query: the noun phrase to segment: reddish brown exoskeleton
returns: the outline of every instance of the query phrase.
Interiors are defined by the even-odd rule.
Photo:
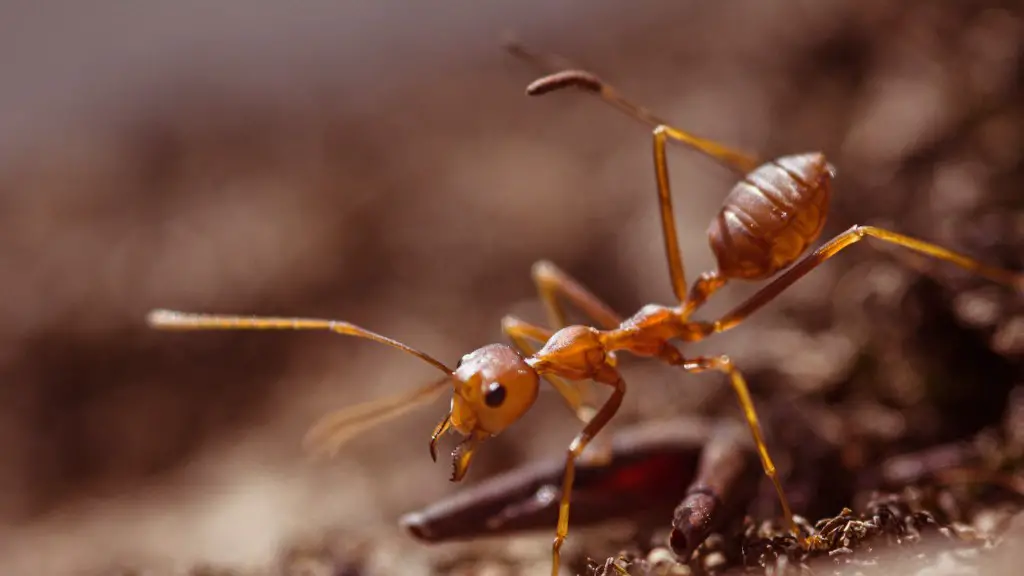
[[[834,170],[821,152],[798,154],[763,163],[750,156],[676,128],[621,96],[618,91],[587,71],[556,72],[531,84],[526,92],[537,95],[569,87],[584,89],[633,117],[654,126],[653,137],[656,181],[668,265],[677,306],[649,305],[625,319],[580,284],[547,260],[537,263],[531,271],[553,328],[531,324],[510,316],[503,319],[503,329],[516,347],[492,343],[464,356],[454,370],[420,350],[345,322],[319,319],[250,317],[192,314],[158,310],[150,313],[149,324],[160,329],[273,329],[322,330],[374,340],[416,356],[439,369],[445,376],[424,388],[328,414],[310,430],[305,443],[313,451],[333,453],[352,436],[436,398],[447,387],[452,386],[451,409],[430,435],[430,454],[436,459],[436,441],[450,429],[465,436],[453,453],[453,482],[463,479],[477,446],[522,418],[537,398],[541,377],[550,382],[586,425],[568,447],[562,479],[556,533],[552,551],[552,574],[558,576],[561,546],[568,533],[570,502],[577,458],[619,409],[627,387],[615,364],[618,351],[656,359],[691,373],[714,371],[725,373],[735,391],[766,474],[774,484],[786,522],[796,534],[797,527],[762,434],[755,409],[742,374],[727,356],[684,356],[673,342],[696,342],[736,326],[814,268],[867,236],[961,266],[1000,283],[1022,288],[1022,274],[992,267],[930,243],[871,226],[854,226],[797,261],[818,238],[825,224]],[[689,288],[678,244],[666,160],[666,144],[677,140],[732,168],[741,176],[707,232],[718,270],[702,274]],[[694,320],[690,316],[730,280],[764,280],[778,274],[773,281],[721,318],[712,321]],[[609,399],[592,413],[577,382],[592,380],[613,389]],[[595,321],[596,326],[567,326],[560,299],[568,300]],[[549,60],[514,44],[512,51],[543,64]],[[530,342],[543,343],[538,351]]]

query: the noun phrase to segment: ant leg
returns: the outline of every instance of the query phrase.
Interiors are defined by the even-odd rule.
[[[533,265],[531,273],[541,299],[545,306],[551,326],[556,329],[564,328],[567,323],[564,310],[558,300],[560,294],[598,323],[605,329],[614,329],[622,323],[623,318],[589,290],[550,261],[540,260]]]
[[[643,107],[622,96],[619,91],[590,72],[571,70],[551,74],[532,83],[527,89],[528,95],[539,95],[569,87],[575,87],[596,95],[604,101],[632,118],[653,126],[654,155],[660,212],[669,271],[674,293],[680,303],[687,302],[688,313],[696,306],[691,306],[687,299],[687,285],[682,257],[678,244],[677,229],[674,217],[667,164],[666,144],[669,139],[682,143],[710,157],[741,174],[746,174],[754,170],[760,163],[758,159],[714,141],[698,137],[671,125]],[[534,51],[514,40],[506,43],[510,52],[547,70],[557,70],[564,63],[564,59]]]
[[[654,130],[653,134],[655,170],[657,183],[659,206],[663,231],[663,237],[671,280],[675,296],[679,302],[684,302],[687,297],[687,284],[682,256],[679,247],[673,209],[666,154],[666,142],[670,129],[665,125],[659,125]]]
[[[551,261],[542,260],[535,263],[530,271],[541,300],[545,307],[550,327],[556,330],[563,328],[568,324],[564,310],[558,297],[563,297],[606,330],[617,328],[624,320],[619,314],[579,282],[567,274]],[[581,403],[577,410],[577,414],[584,423],[589,420],[596,408],[591,400],[592,387],[588,381],[565,383],[578,389]],[[611,353],[609,357],[613,366],[616,362],[615,354]],[[539,342],[546,342],[547,337]]]
[[[694,285],[694,291],[688,294],[688,290],[683,261],[679,246],[672,202],[672,195],[668,169],[666,147],[669,139],[688,144],[741,170],[751,171],[758,165],[753,158],[737,159],[729,155],[734,153],[716,143],[694,137],[683,131],[664,124],[660,124],[653,130],[653,150],[659,206],[663,231],[663,237],[672,285],[676,298],[683,305],[685,317],[702,303],[710,294],[724,285],[725,279],[714,274],[702,276],[698,285]]]
[[[692,135],[678,129],[669,127],[671,123],[662,119],[646,108],[632,102],[611,85],[600,79],[596,74],[578,69],[564,58],[535,50],[515,40],[508,40],[505,47],[514,55],[535,65],[549,75],[535,81],[527,88],[527,95],[539,95],[569,87],[575,87],[600,97],[603,101],[632,118],[653,127],[663,126],[673,131],[673,138],[743,174],[753,171],[761,162],[757,158],[719,143]]]
[[[708,332],[722,332],[737,325],[754,312],[772,300],[797,280],[844,249],[858,242],[868,236],[892,244],[944,261],[952,263],[999,283],[1014,286],[1019,290],[1024,290],[1024,274],[1003,269],[988,266],[968,257],[939,246],[897,233],[875,227],[858,225],[837,236],[800,261],[751,297],[708,327]]]
[[[698,357],[691,359],[686,359],[680,366],[688,372],[698,373],[710,370],[716,370],[729,376],[733,387],[755,443],[765,473],[773,483],[782,507],[783,514],[790,529],[794,535],[798,533],[798,528],[794,521],[790,506],[781,484],[778,479],[776,469],[767,449],[754,405],[744,378],[728,356]]]
[[[716,271],[702,273],[691,287],[688,295],[686,299],[678,309],[678,313],[680,320],[684,321],[688,319],[692,313],[700,307],[716,292],[726,285],[729,279]]]
[[[560,551],[568,533],[570,505],[575,472],[575,465],[576,461],[584,451],[590,441],[600,432],[616,413],[621,405],[626,389],[626,384],[618,373],[609,367],[614,380],[609,379],[604,382],[611,385],[614,389],[611,395],[594,416],[573,440],[568,449],[562,483],[557,529],[552,548],[552,576],[558,576],[560,564]]]
[[[619,376],[612,385],[615,389],[610,397],[592,417],[588,417],[589,406],[585,404],[579,388],[555,375],[541,375],[552,384],[569,406],[586,425],[573,441],[567,453],[559,511],[559,519],[552,551],[552,576],[558,576],[560,564],[560,550],[568,532],[569,509],[576,462],[594,437],[608,422],[620,407],[625,391],[625,384]],[[503,330],[520,350],[532,356],[535,350],[529,340],[545,342],[553,335],[553,331],[523,321],[513,316],[504,316],[502,323]],[[566,276],[567,282],[560,283],[556,282],[555,286],[574,288],[585,296],[590,293]],[[548,311],[560,312],[553,297]],[[551,274],[535,274],[535,278],[558,277]],[[540,268],[543,273],[546,267],[535,265],[535,272]],[[547,271],[561,272],[552,265]],[[593,460],[600,460],[604,454],[599,454]],[[597,299],[593,298],[594,302],[604,307]]]

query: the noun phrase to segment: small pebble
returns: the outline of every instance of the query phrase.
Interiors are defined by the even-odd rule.
[[[678,564],[678,563],[674,554],[670,549],[663,547],[659,547],[651,550],[647,557],[647,562],[655,566],[663,564]]]
[[[719,552],[712,552],[705,557],[704,564],[705,569],[712,570],[724,566],[727,562],[726,556]]]

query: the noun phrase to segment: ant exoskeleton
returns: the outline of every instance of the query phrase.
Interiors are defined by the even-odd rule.
[[[533,265],[532,275],[554,328],[546,328],[506,315],[501,326],[514,345],[490,344],[463,356],[454,370],[427,354],[399,342],[345,322],[321,319],[226,316],[155,310],[148,317],[149,325],[163,329],[270,329],[322,330],[374,340],[411,354],[438,368],[445,376],[423,388],[330,413],[313,426],[303,442],[309,450],[333,455],[345,441],[365,430],[436,398],[449,384],[453,389],[450,411],[434,429],[428,446],[435,462],[439,436],[452,429],[465,437],[453,452],[452,482],[463,479],[478,445],[519,420],[536,401],[541,377],[549,381],[586,424],[567,449],[556,533],[552,548],[552,576],[559,574],[560,550],[568,531],[570,499],[576,460],[620,408],[627,386],[616,367],[617,351],[657,359],[692,373],[718,371],[729,377],[752,435],[765,472],[775,487],[787,525],[798,536],[798,529],[765,442],[745,380],[727,355],[685,357],[671,341],[696,342],[736,326],[814,268],[867,236],[955,264],[997,282],[1022,288],[1024,275],[992,267],[939,246],[876,227],[855,225],[796,262],[823,231],[834,170],[820,151],[793,155],[763,163],[748,155],[678,129],[620,95],[617,90],[590,72],[571,70],[552,74],[530,84],[526,93],[537,96],[572,86],[587,91],[636,119],[653,126],[655,170],[664,241],[676,306],[648,305],[629,318],[623,318],[582,285],[547,260]],[[677,240],[666,159],[666,143],[672,140],[685,144],[742,175],[708,229],[710,245],[717,262],[717,271],[702,274],[689,288]],[[691,315],[730,280],[765,280],[788,268],[765,287],[716,321],[690,320]],[[592,380],[612,388],[612,393],[596,412],[591,413],[576,382]],[[559,297],[569,300],[599,326],[567,325]],[[519,56],[547,65],[551,60],[514,43],[508,47]],[[543,343],[538,351],[529,342]]]

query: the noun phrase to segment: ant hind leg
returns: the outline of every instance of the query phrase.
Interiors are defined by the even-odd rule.
[[[737,369],[728,356],[718,356],[716,357],[698,357],[685,360],[681,366],[686,372],[697,373],[713,370],[726,374],[729,378],[749,427],[765,472],[773,484],[780,502],[785,520],[789,528],[794,535],[798,534],[798,529],[793,517],[790,505],[778,477],[775,465],[769,453],[754,405],[750,395],[748,387],[742,373]]]
[[[1003,284],[1024,288],[1024,274],[986,265],[968,257],[939,246],[897,233],[871,226],[854,226],[811,253],[744,302],[715,322],[706,325],[707,334],[725,331],[737,325],[776,297],[788,287],[827,260],[866,237],[872,237],[944,261],[949,262]],[[686,360],[681,367],[689,372],[720,371],[729,376],[753,436],[766,473],[771,478],[791,528],[796,530],[791,511],[767,449],[753,403],[743,377],[726,356],[714,358],[703,357]]]
[[[988,266],[974,259],[934,244],[877,227],[857,225],[840,234],[798,262],[748,299],[708,327],[709,333],[722,332],[734,327],[775,298],[796,281],[843,250],[869,237],[943,261],[951,263],[1001,284],[1015,287],[1019,291],[1024,291],[1024,273]]]

